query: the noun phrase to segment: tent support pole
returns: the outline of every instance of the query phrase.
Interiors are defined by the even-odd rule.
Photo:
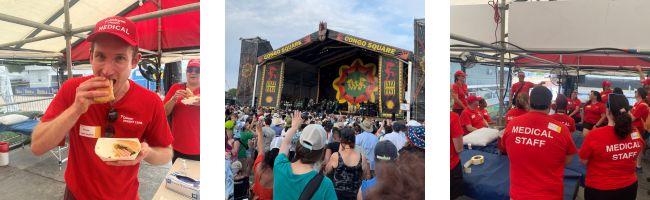
[[[158,77],[156,83],[156,90],[158,93],[162,93],[161,82],[161,78],[162,58],[162,24],[161,19],[162,15],[157,18],[157,43],[158,47],[157,54],[158,61],[156,67],[158,72],[157,77]],[[162,9],[162,2],[158,2],[160,3],[156,3],[159,13]]]
[[[411,116],[411,110],[412,106],[411,105],[412,101],[412,97],[411,93],[412,89],[412,63],[410,60],[408,63],[408,73],[407,71],[408,77],[407,84],[407,88],[409,95],[408,95],[409,97],[405,100],[407,100],[407,104],[409,108],[406,111],[406,117],[407,121],[411,119],[410,114]]]
[[[504,98],[506,97],[504,83],[505,74],[504,70],[505,62],[504,64],[505,56],[505,34],[506,36],[505,29],[505,16],[506,18],[505,10],[507,9],[505,1],[501,1],[501,5],[499,5],[499,11],[502,18],[500,22],[500,37],[501,41],[499,61],[499,68],[500,72],[499,77],[499,88],[498,86],[499,94],[499,105],[498,120],[497,122],[499,126],[504,125],[503,113],[505,112]]]
[[[71,26],[70,21],[69,4],[69,0],[63,0],[64,2],[64,14],[65,20],[64,25],[66,45],[66,64],[68,75],[68,79],[71,79],[73,76],[72,70],[71,49]]]
[[[257,88],[256,88],[258,73],[259,64],[258,63],[255,67],[255,73],[253,89],[253,94],[251,98],[251,108],[255,109],[254,108],[254,105],[256,93]]]

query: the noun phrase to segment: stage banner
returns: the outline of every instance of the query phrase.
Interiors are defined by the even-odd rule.
[[[348,44],[376,52],[381,53],[385,55],[389,55],[394,56],[406,61],[410,60],[411,52],[406,50],[391,46],[368,40],[349,35],[344,33],[337,32],[332,30],[328,31],[328,37],[331,39]]]
[[[283,74],[284,66],[284,62],[280,61],[268,63],[263,65],[262,80],[260,87],[261,93],[259,100],[259,105],[263,107],[270,108],[275,108],[279,106],[280,98],[282,92]]]
[[[415,119],[420,121],[424,121],[425,117],[425,49],[425,19],[415,19],[414,22],[414,48],[414,61],[412,68],[412,72],[407,72],[412,74],[412,78],[411,82],[413,91],[409,91],[412,98],[412,115]]]
[[[272,50],[270,43],[266,40],[256,37],[257,38],[241,39],[241,45],[240,62],[238,78],[237,91],[237,99],[240,104],[249,105],[253,102],[250,102],[253,100],[255,75],[255,68],[257,64],[257,56],[268,52]]]
[[[380,103],[379,112],[383,115],[396,114],[400,114],[400,105],[403,99],[403,94],[404,94],[402,85],[403,70],[403,66],[401,62],[395,58],[380,56],[379,59],[379,105]]]
[[[376,65],[372,63],[364,64],[361,59],[355,59],[351,65],[344,65],[339,68],[339,76],[332,83],[333,88],[337,91],[336,98],[339,103],[348,103],[349,106],[358,106],[360,103],[375,102],[375,93],[377,89]]]
[[[272,51],[266,53],[258,57],[258,63],[263,63],[278,57],[279,56],[305,46],[313,42],[318,39],[318,32],[314,32],[314,33],[308,35],[300,39],[290,43]]]

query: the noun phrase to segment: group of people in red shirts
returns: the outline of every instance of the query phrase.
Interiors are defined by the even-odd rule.
[[[631,106],[621,89],[611,89],[612,85],[611,81],[603,81],[603,92],[592,91],[588,102],[583,107],[574,90],[569,99],[560,93],[553,104],[553,93],[542,84],[535,84],[524,81],[525,75],[522,71],[518,73],[519,82],[513,85],[510,94],[514,106],[505,116],[507,122],[502,136],[498,141],[499,149],[508,155],[510,163],[510,199],[561,199],[563,195],[563,182],[564,168],[577,153],[580,160],[586,167],[585,199],[635,199],[638,186],[636,173],[640,166],[639,159],[646,145],[644,139],[647,135],[645,129],[645,122],[649,112],[647,98],[650,81],[643,76],[641,69],[638,67],[644,87],[636,90],[636,103]],[[477,97],[468,95],[465,82],[466,74],[459,70],[455,75],[455,81],[451,88],[454,105],[450,118],[451,184],[451,199],[463,196],[462,168],[458,154],[463,150],[462,136],[488,125],[474,102]],[[582,122],[584,141],[580,149],[576,148],[571,135],[576,129],[576,122]],[[584,115],[579,115],[582,107]],[[555,112],[549,115],[552,108]]]

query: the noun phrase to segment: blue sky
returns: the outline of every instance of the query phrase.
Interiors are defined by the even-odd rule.
[[[318,30],[319,21],[326,21],[330,29],[350,34],[359,37],[413,51],[413,24],[415,18],[424,18],[424,0],[390,1],[371,0],[363,1],[341,0],[305,0],[301,1],[293,0],[226,0],[226,74],[225,89],[237,88],[240,48],[240,38],[250,38],[258,36],[269,41],[274,49]]]

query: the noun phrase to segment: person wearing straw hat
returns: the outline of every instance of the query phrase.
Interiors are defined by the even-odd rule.
[[[129,79],[132,70],[136,68],[141,56],[138,52],[138,31],[134,22],[124,17],[114,16],[98,21],[87,40],[90,44],[90,62],[94,75],[69,79],[62,86],[48,107],[40,122],[33,130],[31,149],[34,155],[42,155],[64,142],[67,135],[69,139],[68,163],[65,173],[66,188],[64,194],[64,199],[137,199],[139,186],[138,175],[140,164],[143,160],[152,165],[161,165],[169,163],[172,158],[173,150],[171,146],[173,139],[166,117],[162,101],[159,96]],[[123,161],[103,161],[94,153],[95,145],[99,137],[136,138],[141,142],[141,148],[135,160]],[[95,98],[102,100],[98,102]]]
[[[465,80],[466,82],[466,75],[463,71],[459,70],[455,72],[454,77],[454,85],[453,83],[451,87],[452,89],[452,93],[451,95],[454,101],[453,105],[452,110],[460,115],[461,114],[463,110],[467,108],[468,104],[466,100],[468,96],[468,90]]]
[[[191,59],[188,64],[186,69],[187,83],[177,83],[171,86],[163,101],[166,115],[171,117],[171,126],[172,134],[175,139],[172,145],[174,150],[173,163],[177,158],[181,158],[200,161],[200,98],[188,104],[182,102],[183,99],[195,96],[200,97],[200,59]]]
[[[568,128],[560,122],[551,118],[548,114],[553,96],[551,91],[543,86],[536,86],[531,91],[530,112],[513,119],[504,129],[504,133],[500,142],[502,147],[509,156],[510,168],[510,199],[563,199],[563,186],[564,168],[566,164],[570,162],[573,156],[577,151]]]
[[[378,137],[374,133],[373,123],[370,119],[366,119],[359,125],[362,130],[362,132],[355,136],[355,146],[361,148],[366,158],[374,158],[374,148],[378,141]],[[370,165],[371,175],[374,176],[374,159],[369,159],[368,161]]]

